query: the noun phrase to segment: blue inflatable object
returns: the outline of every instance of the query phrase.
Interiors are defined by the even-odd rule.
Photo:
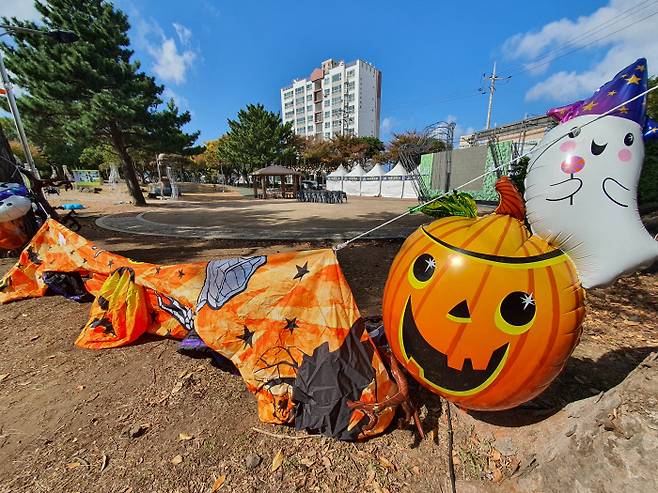
[[[0,182],[0,200],[4,200],[6,198],[10,196],[21,196],[26,197],[28,194],[28,189],[24,185],[17,183],[4,182]]]
[[[78,203],[70,203],[68,204],[64,204],[60,207],[65,210],[76,210],[83,209],[87,208],[83,205]]]

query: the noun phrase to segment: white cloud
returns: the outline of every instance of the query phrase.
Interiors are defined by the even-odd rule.
[[[393,117],[386,117],[382,120],[381,124],[380,129],[383,134],[390,134],[395,125],[395,121]]]
[[[162,81],[180,85],[186,81],[188,70],[198,57],[198,52],[190,47],[192,31],[183,25],[174,23],[173,27],[182,46],[180,49],[173,37],[168,36],[159,24],[153,20],[146,20],[140,16],[138,12],[132,12],[131,16],[135,21],[135,45],[150,54],[154,60],[153,70]]]
[[[189,46],[192,35],[192,31],[188,28],[181,24],[177,23],[173,23],[173,26],[180,41],[183,46]]]
[[[21,20],[27,20],[36,21],[40,19],[40,15],[37,11],[34,5],[34,0],[3,0],[0,6],[0,17],[15,17]]]
[[[177,107],[181,110],[189,110],[189,101],[186,97],[181,96],[170,88],[165,88],[163,92],[163,99],[166,103],[169,99],[173,99]]]
[[[164,37],[160,45],[152,45],[148,47],[149,53],[155,58],[156,62],[153,69],[158,76],[164,81],[180,84],[185,82],[187,69],[190,67],[196,58],[196,53],[190,50],[180,53],[174,39]]]
[[[592,14],[574,19],[561,19],[547,24],[537,31],[517,34],[505,41],[503,49],[507,57],[522,61],[531,74],[537,75],[547,69],[558,55],[578,49],[606,48],[607,52],[599,62],[585,65],[582,70],[560,71],[535,84],[525,95],[527,101],[546,99],[556,103],[568,103],[588,95],[620,70],[642,56],[658,62],[658,38],[655,34],[655,26],[658,21],[658,16],[652,16],[658,9],[654,2],[631,0],[610,0],[609,4],[596,10]]]

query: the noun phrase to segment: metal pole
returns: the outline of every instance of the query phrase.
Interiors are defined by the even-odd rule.
[[[490,127],[491,116],[492,112],[493,98],[495,90],[496,72],[496,62],[494,62],[492,74],[490,78],[490,82],[489,97],[487,117],[486,124],[486,129],[489,129]]]
[[[30,151],[28,142],[12,90],[12,85],[9,79],[4,63],[2,52],[0,50],[0,72],[7,98],[17,131],[29,169],[37,178],[41,178],[35,165]]]

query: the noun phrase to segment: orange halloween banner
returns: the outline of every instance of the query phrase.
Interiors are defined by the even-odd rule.
[[[235,258],[166,266],[136,262],[104,250],[50,219],[42,227],[0,283],[0,303],[45,295],[48,291],[79,300],[93,296],[90,318],[76,342],[79,347],[95,349],[117,347],[133,342],[146,332],[181,339],[197,334],[207,346],[232,362],[240,372],[249,390],[256,395],[260,420],[272,423],[294,423],[296,427],[348,440],[363,438],[382,432],[394,418],[395,406],[380,412],[374,425],[362,411],[354,408],[354,402],[373,404],[390,398],[396,394],[397,386],[389,376],[376,347],[370,339],[334,253],[329,249]]]

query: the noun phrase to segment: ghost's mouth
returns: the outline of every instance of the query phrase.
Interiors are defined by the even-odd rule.
[[[630,190],[615,179],[611,177],[608,177],[603,180],[602,185],[602,189],[607,198],[611,200],[614,203],[624,208],[628,207],[628,204],[625,204],[617,200],[611,196],[611,188],[613,184],[614,184],[626,191]]]
[[[437,390],[451,395],[462,396],[472,395],[481,391],[494,381],[502,369],[506,361],[510,344],[506,343],[493,351],[486,368],[482,370],[473,369],[471,358],[466,358],[461,369],[455,369],[448,366],[448,359],[447,355],[439,351],[428,343],[419,331],[414,318],[411,303],[411,298],[409,298],[406,306],[401,325],[401,337],[403,357],[408,361],[413,359],[419,370],[419,377],[426,383]]]
[[[546,197],[546,201],[556,202],[565,200],[569,200],[570,205],[573,205],[573,198],[582,188],[583,184],[582,179],[575,177],[571,173],[570,178],[550,185],[552,187],[557,187],[561,185],[565,185],[560,188],[566,188],[563,196],[562,193],[559,197],[553,198]]]

